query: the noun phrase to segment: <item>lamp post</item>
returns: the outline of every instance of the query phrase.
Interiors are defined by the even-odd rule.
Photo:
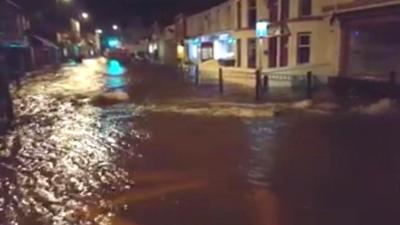
[[[82,12],[81,15],[81,17],[85,20],[89,19],[89,14],[86,12]]]
[[[59,4],[69,4],[73,1],[71,0],[57,0],[55,1]]]

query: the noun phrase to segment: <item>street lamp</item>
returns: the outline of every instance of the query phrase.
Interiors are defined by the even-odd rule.
[[[102,34],[103,32],[103,30],[101,29],[97,29],[95,30],[96,34]]]
[[[82,18],[86,20],[87,19],[89,18],[89,14],[86,12],[82,12],[81,14]]]
[[[57,0],[58,3],[61,3],[68,4],[72,2],[72,0]]]
[[[113,24],[115,25],[112,26],[113,30],[118,30],[119,29],[118,25]]]

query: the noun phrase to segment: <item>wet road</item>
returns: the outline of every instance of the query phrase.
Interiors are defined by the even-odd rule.
[[[267,105],[255,106],[247,100],[239,101],[243,95],[235,93],[218,96],[216,88],[208,86],[195,87],[173,69],[155,66],[138,65],[130,67],[125,74],[103,75],[109,69],[102,60],[86,60],[83,65],[63,68],[55,75],[45,75],[27,80],[15,101],[17,115],[16,128],[4,138],[0,163],[0,224],[40,225],[57,224],[148,225],[337,225],[400,224],[400,159],[398,135],[400,120],[397,114],[376,115],[342,114],[338,115],[300,114],[279,118],[271,118],[271,107]]]

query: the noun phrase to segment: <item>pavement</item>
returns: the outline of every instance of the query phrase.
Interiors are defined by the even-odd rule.
[[[16,95],[15,106],[17,117],[15,128],[5,137],[0,159],[0,224],[39,225],[64,224],[152,225],[344,225],[399,224],[399,177],[400,172],[397,134],[400,121],[397,113],[366,115],[349,113],[337,114],[300,113],[281,117],[272,117],[273,104],[261,104],[236,91],[219,94],[218,89],[210,85],[197,86],[175,69],[156,65],[130,65],[125,74],[109,76],[105,73],[107,66],[103,59],[92,59],[74,67],[63,67],[56,74],[30,77]]]

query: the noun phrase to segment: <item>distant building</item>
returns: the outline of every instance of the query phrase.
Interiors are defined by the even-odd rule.
[[[355,78],[363,78],[386,79],[391,70],[400,71],[400,67],[397,62],[400,58],[400,33],[397,28],[400,24],[400,19],[397,15],[400,11],[400,1],[384,0],[338,0],[334,1],[324,0],[269,0],[268,5],[269,37],[265,46],[268,50],[268,61],[266,71],[272,73],[284,73],[292,75],[305,74],[308,70],[317,75],[322,75],[321,79],[326,76],[345,76]]]
[[[389,71],[400,71],[400,66],[397,62],[400,58],[400,32],[397,28],[400,24],[400,0],[394,0],[240,0],[228,0],[223,3],[203,11],[185,17],[186,31],[185,47],[186,59],[194,63],[199,63],[210,60],[217,60],[235,68],[253,70],[258,67],[271,74],[304,75],[308,70],[317,75],[321,75],[321,79],[327,76],[348,76],[360,78],[377,78],[386,77]],[[268,26],[267,37],[260,39],[256,38],[256,23],[264,20]]]
[[[10,0],[0,0],[0,45],[6,48],[8,53],[7,54],[8,67],[11,74],[15,76],[20,76],[24,74],[28,67],[32,67],[32,54],[27,33],[30,28],[30,22],[24,15],[21,7],[14,2]]]
[[[83,34],[81,32],[81,25],[79,21],[75,19],[70,19],[70,28],[68,31],[62,32],[57,33],[57,43],[61,48],[62,56],[64,59],[70,59],[82,56],[87,57],[98,55],[101,53],[101,39],[100,34],[96,33],[87,32]]]
[[[400,64],[398,63],[400,59],[400,30],[397,28],[400,27],[400,0],[339,0],[336,5],[329,1],[319,7],[324,16],[325,26],[330,25],[331,30],[328,30],[330,36],[329,39],[336,42],[331,43],[334,47],[329,57],[333,58],[335,70],[338,74],[357,78],[380,79],[386,79],[390,71],[400,72]],[[315,37],[316,42],[323,46],[322,39]]]
[[[11,75],[15,78],[22,76],[28,71],[41,68],[42,66],[51,65],[58,63],[58,46],[46,39],[32,33],[30,21],[24,12],[22,7],[10,0],[0,0],[0,46],[7,48],[7,57],[9,73]]]
[[[231,66],[239,68],[248,68],[252,69],[256,68],[258,64],[262,64],[257,59],[257,55],[262,52],[257,52],[257,43],[255,30],[257,21],[262,20],[267,18],[266,11],[266,4],[264,0],[252,0],[244,1],[230,0],[209,9],[187,17],[186,25],[187,35],[186,46],[189,60],[193,62],[200,62],[212,59],[221,61],[230,62]],[[265,58],[264,54],[260,57]]]

